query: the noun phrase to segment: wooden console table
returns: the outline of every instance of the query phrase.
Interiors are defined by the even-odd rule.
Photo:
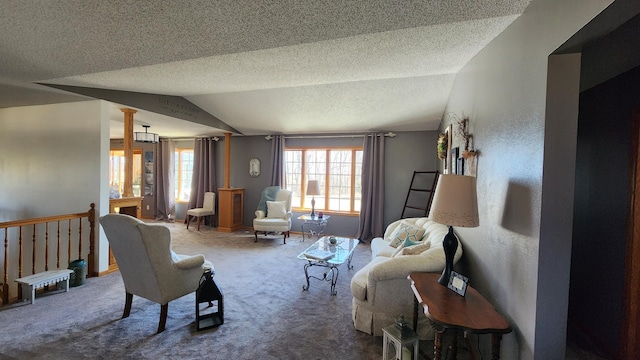
[[[500,344],[503,334],[513,331],[508,322],[496,312],[492,305],[479,294],[476,290],[468,285],[465,297],[456,294],[445,286],[441,285],[437,282],[441,274],[431,273],[423,273],[413,272],[408,277],[415,296],[415,302],[413,324],[414,330],[416,330],[419,304],[423,306],[425,314],[436,331],[434,343],[434,360],[440,360],[442,355],[442,336],[445,329],[464,330],[466,339],[466,333],[487,334],[492,334],[492,359],[496,360],[500,359]],[[452,358],[456,359],[456,335],[454,341],[452,349]],[[467,337],[467,343],[473,353],[471,344]]]
[[[243,228],[244,196],[244,188],[219,188],[218,191],[218,232],[233,232]]]

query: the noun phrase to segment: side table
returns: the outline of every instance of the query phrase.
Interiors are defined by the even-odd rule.
[[[442,355],[442,335],[446,329],[461,330],[465,331],[465,339],[467,333],[486,334],[492,334],[492,360],[500,359],[500,344],[503,334],[513,331],[509,324],[502,316],[498,314],[490,303],[471,286],[467,286],[465,297],[460,296],[437,282],[440,274],[415,272],[410,274],[408,278],[415,296],[413,326],[415,331],[417,324],[418,308],[420,303],[423,307],[425,314],[436,331],[434,342],[434,360],[440,360]],[[454,335],[454,343],[452,349],[452,358],[455,359],[457,350]],[[467,345],[472,343],[467,339]],[[469,351],[474,351],[471,346]]]
[[[386,327],[382,328],[383,334],[383,360],[392,360],[388,357],[389,353],[389,349],[388,347],[389,343],[393,343],[395,350],[395,356],[393,360],[403,360],[402,351],[405,345],[412,344],[413,346],[413,359],[418,360],[419,337],[414,331],[407,327],[401,328],[394,324]]]
[[[309,235],[311,237],[315,235],[320,238],[324,235],[324,231],[330,217],[329,215],[324,215],[323,217],[313,216],[306,214],[298,217],[298,220],[302,220],[301,228],[302,232],[302,241],[306,240],[305,239],[305,227],[309,228],[308,229]]]

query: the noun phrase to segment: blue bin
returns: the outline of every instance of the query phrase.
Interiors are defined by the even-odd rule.
[[[79,259],[70,263],[68,268],[74,272],[70,274],[69,282],[69,286],[74,287],[79,286],[84,284],[86,280],[87,270],[87,262],[83,259]]]

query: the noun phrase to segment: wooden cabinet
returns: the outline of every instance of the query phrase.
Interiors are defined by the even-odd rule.
[[[218,188],[218,214],[219,222],[218,231],[225,232],[232,232],[243,228],[243,219],[244,189],[240,188]]]
[[[126,214],[137,218],[141,218],[142,201],[143,197],[127,197],[123,198],[110,199],[110,206],[109,213],[115,213]],[[118,270],[118,267],[110,247],[109,248],[109,254],[108,271],[109,273]]]

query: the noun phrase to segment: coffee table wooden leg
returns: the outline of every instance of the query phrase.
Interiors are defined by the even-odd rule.
[[[499,360],[500,358],[500,343],[502,338],[502,334],[501,334],[496,333],[492,334],[492,360]]]

